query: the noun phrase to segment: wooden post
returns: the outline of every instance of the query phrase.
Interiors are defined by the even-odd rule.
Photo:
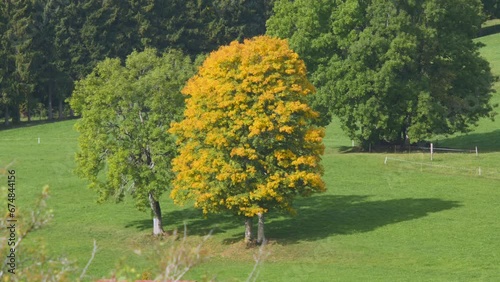
[[[476,157],[478,156],[478,148],[476,145],[475,149]]]
[[[431,161],[433,161],[433,142],[432,144],[431,142],[430,147]]]

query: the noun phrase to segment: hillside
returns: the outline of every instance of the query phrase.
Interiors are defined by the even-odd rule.
[[[323,161],[328,192],[296,202],[297,216],[290,217],[275,213],[268,216],[267,235],[271,240],[265,251],[270,253],[261,266],[259,281],[491,281],[499,279],[500,247],[497,240],[500,190],[500,118],[495,121],[482,120],[476,130],[470,134],[439,138],[439,144],[455,148],[468,148],[479,147],[480,155],[461,153],[437,154],[431,165],[427,153],[395,154],[343,153],[351,143],[334,122],[328,127],[325,139],[326,151]],[[100,249],[87,273],[90,280],[105,276],[109,277],[121,258],[139,274],[160,271],[145,259],[157,249],[168,251],[170,246],[162,246],[150,238],[150,214],[136,211],[132,202],[96,204],[96,194],[86,188],[85,183],[73,174],[77,134],[73,129],[74,120],[0,131],[0,167],[12,161],[18,177],[17,202],[21,210],[28,210],[35,196],[45,184],[50,185],[51,195],[48,204],[54,211],[54,220],[44,228],[33,233],[25,243],[33,245],[45,244],[49,254],[67,256],[83,269],[92,251],[92,242],[95,238]],[[217,277],[217,281],[243,281],[252,270],[257,249],[245,249],[241,242],[243,237],[243,220],[227,216],[210,216],[204,219],[200,212],[188,206],[177,208],[166,195],[161,199],[166,230],[183,229],[186,222],[190,242],[196,243],[212,229],[213,235],[202,248],[207,260],[187,274],[187,279],[199,280],[203,277]],[[493,71],[500,76],[500,34],[479,38],[486,46],[480,51],[491,62]],[[384,166],[384,160],[387,156],[409,162],[390,162]],[[495,102],[500,103],[500,81],[496,86]],[[479,176],[472,172],[479,167],[490,175]],[[137,249],[142,249],[142,256],[137,255]]]

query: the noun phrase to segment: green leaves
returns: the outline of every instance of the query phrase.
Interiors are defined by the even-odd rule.
[[[471,40],[477,33],[483,19],[479,0],[439,1],[431,0],[390,2],[381,0],[361,1],[348,0],[344,1],[277,1],[274,15],[268,22],[268,33],[290,39],[291,47],[304,57],[310,71],[311,80],[319,90],[319,99],[315,99],[315,109],[337,115],[345,131],[354,139],[358,139],[363,144],[388,142],[393,143],[412,142],[422,140],[436,134],[450,134],[458,131],[465,132],[482,117],[491,117],[493,110],[490,100],[494,78],[486,61],[478,55],[478,46]]]
[[[70,103],[74,111],[83,117],[76,126],[80,134],[79,140],[80,150],[77,155],[77,173],[90,181],[90,186],[99,192],[101,201],[114,196],[119,202],[127,192],[136,199],[136,204],[139,209],[148,208],[148,196],[150,192],[157,198],[165,191],[169,189],[172,176],[170,161],[175,156],[176,148],[173,138],[167,133],[171,122],[179,117],[184,106],[184,100],[179,90],[194,71],[191,60],[178,51],[170,51],[158,57],[155,49],[147,49],[143,52],[135,52],[129,55],[124,65],[117,59],[107,59],[97,65],[92,73],[77,83]]]

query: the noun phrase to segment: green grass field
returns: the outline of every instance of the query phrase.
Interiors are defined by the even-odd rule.
[[[268,217],[266,234],[270,241],[265,250],[269,254],[260,268],[259,281],[500,281],[500,204],[500,121],[483,120],[472,134],[451,136],[438,141],[440,145],[467,149],[479,146],[480,155],[465,153],[437,153],[431,163],[428,153],[415,152],[411,154],[345,153],[341,149],[350,146],[351,142],[339,129],[335,121],[329,126],[325,139],[326,151],[323,161],[328,192],[296,201],[298,216],[291,217],[272,212]],[[92,241],[96,238],[99,249],[87,273],[90,280],[109,276],[119,261],[124,260],[127,265],[134,266],[139,273],[157,271],[146,258],[152,249],[158,249],[158,243],[150,239],[151,223],[149,214],[136,211],[131,202],[96,204],[96,194],[86,188],[86,184],[73,174],[77,134],[73,129],[74,120],[0,131],[0,168],[13,161],[17,177],[17,202],[21,209],[28,210],[36,195],[46,183],[50,185],[51,195],[48,203],[54,211],[54,218],[50,224],[27,237],[26,244],[45,244],[50,254],[57,256],[63,255],[75,261],[80,268],[84,267],[92,251]],[[166,230],[182,229],[186,222],[190,241],[196,243],[212,229],[214,234],[204,246],[203,251],[207,259],[188,273],[187,279],[199,280],[203,277],[215,277],[219,281],[244,281],[253,268],[253,255],[259,251],[255,248],[246,249],[243,245],[243,220],[228,216],[211,216],[205,219],[200,212],[188,206],[176,208],[166,194],[161,201]],[[500,75],[500,34],[480,38],[487,45],[481,51],[491,63],[495,73]],[[496,84],[495,102],[500,102],[500,84]],[[143,255],[139,256],[133,251],[139,248],[143,249]],[[476,175],[475,169],[481,167],[482,176]],[[390,160],[384,165],[385,157],[401,160]]]

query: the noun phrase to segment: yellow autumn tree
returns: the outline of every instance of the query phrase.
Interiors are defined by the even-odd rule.
[[[297,195],[306,196],[326,190],[321,177],[323,171],[320,161],[324,148],[322,141],[324,130],[313,125],[319,114],[308,105],[308,96],[316,91],[307,78],[305,63],[289,47],[286,41],[265,36],[260,36],[240,43],[234,42],[210,54],[194,77],[189,80],[182,92],[187,98],[183,121],[172,124],[170,131],[178,137],[179,154],[173,161],[173,169],[176,173],[171,196],[178,204],[188,199],[194,199],[196,207],[202,209],[205,214],[228,211],[245,217],[245,242],[252,241],[252,221],[256,215],[259,219],[257,243],[264,242],[264,214],[273,209],[281,209],[293,213],[292,202]]]

